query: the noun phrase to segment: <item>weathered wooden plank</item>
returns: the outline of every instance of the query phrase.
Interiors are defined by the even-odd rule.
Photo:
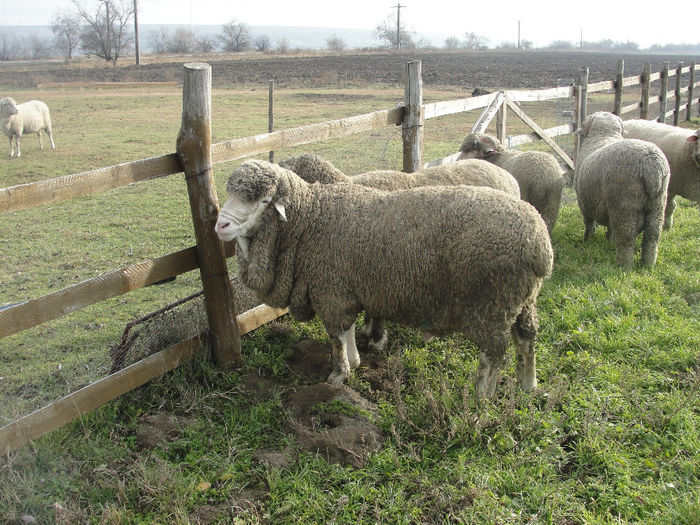
[[[200,351],[205,334],[204,332],[167,348],[93,383],[19,419],[0,428],[0,454],[7,455],[25,444],[42,436],[78,418],[92,410],[144,384],[154,378],[164,374],[189,361]],[[236,321],[242,335],[249,333],[262,325],[287,313],[287,309],[273,309],[264,304],[237,316]]]
[[[294,128],[230,140],[212,145],[212,158],[215,163],[229,161],[284,148],[320,141],[348,136],[362,132],[371,131],[390,125],[400,125],[403,113],[403,106],[389,110],[383,110],[367,114],[331,121],[306,125]]]
[[[423,109],[425,119],[435,118],[448,115],[471,111],[487,107],[496,94],[488,94],[475,97],[467,98],[449,101],[443,101],[434,103],[424,104]]]
[[[636,103],[625,106],[624,105],[621,109],[621,115],[632,112],[638,110],[641,106],[641,101]]]
[[[25,209],[87,195],[154,178],[170,175],[181,172],[182,168],[176,154],[169,154],[79,173],[4,188],[0,189],[0,214]]]
[[[141,88],[164,87],[177,87],[178,83],[175,81],[136,81],[114,82],[92,82],[86,81],[82,82],[79,81],[75,82],[49,82],[37,84],[37,89],[57,89],[90,87],[99,89],[104,88]]]
[[[543,129],[520,109],[517,105],[513,103],[506,97],[506,102],[508,106],[522,121],[533,129],[564,161],[571,169],[574,169],[574,164],[571,158],[549,137],[544,129]]]
[[[651,73],[648,78],[649,78],[649,82],[654,82],[652,81],[660,80],[662,75],[661,72],[657,72],[655,73]]]
[[[486,107],[470,130],[470,133],[484,133],[493,118],[502,106],[505,99],[505,92],[499,91],[488,106]]]
[[[132,291],[155,282],[196,269],[198,265],[195,247],[191,247],[161,257],[109,272],[96,277],[0,311],[0,339],[79,310],[88,306]],[[235,243],[226,243],[227,258],[235,253]]]
[[[619,60],[616,78],[614,85],[615,94],[614,99],[614,106],[613,113],[617,115],[621,115],[622,102],[623,90],[624,66],[624,60]]]
[[[642,80],[641,75],[639,76],[625,77],[622,82],[623,87],[627,87],[631,86],[640,85]]]
[[[508,90],[506,93],[509,99],[515,102],[531,102],[544,101],[554,99],[572,97],[574,96],[574,86],[565,86],[563,87],[559,87],[537,90]]]
[[[614,90],[615,86],[613,81],[599,81],[601,82],[592,83],[588,84],[588,93],[593,92],[610,91]]]
[[[240,336],[235,322],[236,310],[233,288],[229,278],[223,242],[218,238],[214,228],[219,212],[219,204],[215,186],[211,153],[211,66],[205,63],[195,62],[184,65],[182,124],[176,142],[176,149],[184,169],[196,242],[196,246],[213,357],[220,366],[242,367],[242,358],[240,350]]]
[[[513,136],[508,137],[504,144],[508,147],[512,147],[528,143],[536,142],[542,139],[539,133],[533,132],[532,133]],[[571,123],[549,128],[544,130],[547,136],[552,137],[565,135],[573,133],[575,127],[573,122]]]

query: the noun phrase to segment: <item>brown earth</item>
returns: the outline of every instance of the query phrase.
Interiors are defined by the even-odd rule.
[[[319,52],[312,56],[273,56],[250,54],[223,57],[219,55],[207,57],[184,57],[180,59],[155,63],[158,57],[147,57],[142,65],[120,65],[114,67],[97,63],[91,66],[81,62],[70,65],[59,63],[14,65],[10,63],[2,64],[2,84],[15,88],[34,88],[41,82],[178,81],[182,80],[183,62],[204,61],[213,65],[213,86],[266,85],[273,79],[279,87],[316,86],[355,84],[363,82],[402,85],[405,63],[412,60],[421,60],[423,82],[427,85],[458,86],[471,90],[476,87],[497,88],[542,88],[570,82],[577,78],[582,67],[589,67],[589,82],[615,79],[619,59],[625,60],[625,77],[641,74],[644,63],[651,63],[653,71],[659,71],[667,60],[673,70],[680,61],[688,65],[698,57],[683,55],[594,53],[570,51],[438,51],[414,50],[416,51],[333,54]]]

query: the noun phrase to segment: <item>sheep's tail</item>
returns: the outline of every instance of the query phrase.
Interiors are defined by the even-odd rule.
[[[542,226],[534,229],[534,237],[528,244],[530,251],[529,257],[534,274],[541,279],[548,278],[551,274],[553,266],[553,251],[549,234],[544,221],[540,220]]]
[[[641,177],[644,190],[650,201],[655,202],[661,200],[665,201],[669,178],[670,176],[670,171],[667,160],[661,150],[648,152],[648,164],[643,176]],[[657,176],[660,171],[663,176]]]

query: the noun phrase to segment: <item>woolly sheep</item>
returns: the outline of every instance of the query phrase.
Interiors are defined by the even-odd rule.
[[[294,172],[308,183],[319,182],[323,184],[338,183],[353,183],[386,191],[394,191],[424,186],[455,185],[485,186],[500,190],[516,197],[520,195],[518,183],[507,171],[483,161],[473,159],[424,169],[413,174],[395,170],[376,170],[352,176],[345,175],[330,162],[315,154],[303,154],[280,161],[279,165]]]
[[[227,181],[228,198],[219,214],[215,229],[222,241],[236,240],[240,281],[257,293],[258,299],[274,307],[287,307],[297,319],[308,320],[316,313],[323,322],[331,340],[334,368],[327,381],[340,385],[361,362],[354,341],[354,325],[357,314],[364,310],[368,315],[440,333],[460,331],[476,343],[480,351],[475,390],[476,396],[493,396],[511,333],[517,352],[517,375],[520,388],[528,391],[536,386],[534,342],[538,328],[536,301],[542,282],[552,271],[553,253],[544,222],[531,206],[498,190],[474,187],[425,187],[393,192],[384,192],[354,184],[309,184],[291,171],[257,159],[240,164]]]
[[[550,235],[558,216],[563,186],[563,179],[561,169],[554,156],[548,153],[539,151],[521,151],[513,149],[506,149],[497,138],[485,133],[470,133],[465,137],[460,148],[460,159],[476,158],[486,160],[506,170],[515,178],[519,185],[521,198],[534,206],[542,216],[547,226]]]
[[[42,135],[42,130],[46,131],[50,140],[52,149],[56,149],[52,135],[52,129],[48,106],[43,102],[35,100],[20,104],[16,104],[15,100],[9,96],[0,100],[0,125],[10,142],[10,158],[14,157],[14,141],[18,147],[16,157],[21,157],[20,140],[24,133],[38,133],[39,147],[43,150]]]
[[[427,168],[419,172],[408,174],[404,172],[392,170],[377,170],[353,176],[345,175],[328,161],[314,154],[303,154],[283,160],[280,165],[292,170],[307,182],[334,183],[349,182],[386,191],[394,191],[424,186],[455,185],[484,186],[503,191],[517,198],[520,194],[517,181],[506,171],[485,161],[473,159],[445,165]],[[387,342],[387,335],[383,320],[367,317],[360,333],[368,339],[368,347],[375,352],[383,349]]]
[[[623,122],[624,137],[645,140],[653,143],[660,147],[669,163],[670,174],[663,229],[671,229],[673,222],[673,214],[676,207],[675,196],[679,195],[700,204],[700,145],[699,140],[700,130],[695,130],[680,128],[654,121],[638,120],[628,120]]]
[[[594,232],[595,223],[608,226],[607,235],[616,245],[616,263],[627,268],[633,264],[635,241],[638,234],[643,231],[642,250],[642,263],[649,267],[655,265],[669,179],[669,165],[661,150],[650,142],[623,138],[623,122],[618,116],[605,112],[597,112],[587,117],[577,132],[583,139],[577,156],[574,177],[574,185],[585,226],[584,241]]]

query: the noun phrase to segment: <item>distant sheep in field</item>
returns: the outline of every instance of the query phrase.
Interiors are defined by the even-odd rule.
[[[9,158],[21,156],[20,141],[23,135],[29,133],[38,133],[39,147],[43,150],[42,131],[46,131],[50,140],[52,149],[56,149],[52,135],[52,128],[48,106],[43,102],[35,100],[20,104],[16,104],[15,100],[9,96],[0,100],[0,124],[10,143]],[[17,146],[17,154],[14,153],[14,145],[15,141]]]
[[[623,267],[630,267],[633,263],[635,243],[638,234],[643,231],[642,250],[642,263],[649,267],[655,264],[664,214],[670,170],[667,160],[659,147],[647,141],[623,138],[623,122],[617,115],[605,112],[597,112],[587,117],[577,132],[583,139],[576,161],[574,185],[585,226],[584,240],[588,239],[595,229],[595,223],[608,226],[607,235],[616,245],[616,263]]]
[[[513,149],[506,149],[496,137],[482,133],[470,133],[465,138],[460,148],[461,159],[467,159],[474,158],[486,160],[506,170],[515,178],[519,185],[521,198],[535,207],[543,218],[550,234],[558,217],[563,186],[563,179],[561,169],[554,156],[548,153],[539,151],[521,151]]]
[[[700,130],[695,130],[676,127],[654,121],[638,120],[623,121],[624,137],[645,140],[653,143],[660,147],[669,162],[670,170],[670,176],[664,222],[664,229],[670,229],[673,223],[673,214],[676,207],[674,200],[676,195],[689,199],[700,205]]]

